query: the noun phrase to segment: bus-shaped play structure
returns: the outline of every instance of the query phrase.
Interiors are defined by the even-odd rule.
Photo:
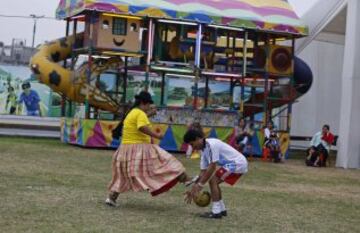
[[[67,21],[66,37],[41,45],[31,61],[31,69],[38,79],[60,94],[63,99],[62,110],[61,135],[64,142],[90,147],[117,147],[120,141],[112,136],[112,131],[133,100],[134,95],[145,89],[152,95],[159,110],[157,115],[152,118],[156,130],[161,130],[165,135],[163,140],[158,142],[164,149],[176,151],[184,150],[182,139],[189,123],[196,121],[202,125],[206,135],[230,142],[234,139],[234,128],[240,117],[246,117],[260,129],[265,122],[274,120],[280,133],[283,153],[288,150],[291,110],[292,103],[309,89],[312,79],[311,71],[306,64],[294,56],[294,47],[296,39],[307,35],[307,27],[303,25],[287,1],[281,0],[260,1],[256,0],[220,0],[216,1],[202,0],[138,0],[134,1],[120,0],[61,0],[56,12],[56,17]],[[257,129],[253,142],[254,154],[260,154],[263,141],[262,131]]]

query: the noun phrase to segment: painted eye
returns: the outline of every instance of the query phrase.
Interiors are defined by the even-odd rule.
[[[130,31],[138,32],[137,31],[137,27],[136,23],[131,23],[130,27]]]
[[[109,27],[109,21],[108,20],[104,20],[102,26],[103,29],[108,29]]]

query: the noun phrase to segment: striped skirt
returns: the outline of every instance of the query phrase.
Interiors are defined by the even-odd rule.
[[[133,191],[137,192],[147,190],[154,196],[167,191],[177,184],[179,175],[185,172],[185,169],[181,163],[173,156],[155,144],[122,144],[113,156],[112,165],[112,178],[108,191],[121,193],[129,191]]]

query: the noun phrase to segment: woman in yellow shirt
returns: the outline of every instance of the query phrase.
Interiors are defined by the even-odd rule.
[[[105,203],[111,206],[116,206],[116,200],[119,194],[128,191],[141,191],[148,190],[154,196],[167,191],[179,182],[185,182],[191,179],[186,175],[184,166],[173,156],[155,144],[151,144],[151,137],[162,139],[163,134],[152,131],[150,127],[150,122],[147,116],[146,112],[148,112],[153,101],[150,94],[142,90],[135,98],[135,104],[124,116],[122,132],[122,140],[120,146],[113,156],[112,165],[112,179],[109,186],[109,195]]]

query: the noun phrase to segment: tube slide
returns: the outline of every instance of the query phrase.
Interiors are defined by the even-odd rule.
[[[87,77],[88,65],[84,64],[75,71],[62,67],[58,62],[70,58],[74,47],[81,47],[84,35],[82,33],[75,36],[71,36],[59,39],[42,45],[37,49],[37,53],[31,58],[30,65],[33,72],[40,82],[46,84],[53,90],[63,95],[70,100],[80,103],[84,103],[88,94],[88,102],[90,105],[100,109],[113,112],[117,112],[119,105],[118,106],[119,101],[113,99],[98,88],[97,89],[96,84],[88,84]],[[110,66],[115,63],[121,66],[122,62],[120,59],[113,58],[106,61],[103,65],[99,67],[98,62],[94,61],[94,65],[91,66],[91,78],[94,77],[110,67]]]

